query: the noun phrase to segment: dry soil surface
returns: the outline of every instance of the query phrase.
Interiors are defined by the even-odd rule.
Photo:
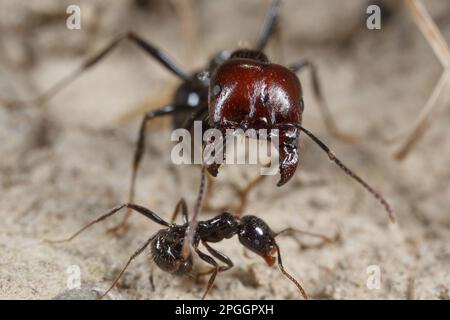
[[[330,136],[324,127],[311,89],[308,71],[299,74],[305,89],[304,125],[326,141],[347,164],[383,193],[395,209],[399,223],[390,225],[384,211],[373,198],[332,164],[315,145],[303,137],[301,143],[301,163],[293,180],[281,188],[276,188],[277,176],[267,178],[251,195],[245,213],[259,215],[276,231],[288,226],[339,237],[335,243],[317,247],[315,239],[282,237],[278,240],[286,267],[303,285],[313,299],[450,299],[450,259],[449,164],[450,152],[448,104],[438,108],[428,132],[408,158],[400,163],[393,158],[394,145],[385,144],[387,139],[395,137],[410,125],[423,107],[443,69],[403,6],[387,2],[392,11],[390,19],[383,15],[382,30],[370,31],[365,28],[365,8],[362,1],[303,1],[283,2],[281,34],[269,45],[268,56],[280,63],[294,62],[306,56],[317,64],[325,95],[340,128],[357,137],[357,142],[349,144]],[[58,297],[94,297],[90,290],[105,290],[130,255],[159,227],[137,215],[132,216],[130,230],[122,237],[107,235],[105,230],[121,220],[117,217],[91,229],[70,243],[53,245],[42,242],[46,238],[59,239],[72,233],[85,223],[126,200],[132,154],[139,121],[139,104],[158,98],[177,84],[177,79],[129,44],[124,44],[104,61],[42,107],[0,108],[0,298],[47,299]],[[201,67],[218,49],[250,45],[257,35],[269,3],[265,1],[192,1],[193,38],[189,41],[189,14],[177,7],[154,1],[69,1],[82,5],[82,30],[66,30],[66,1],[48,0],[38,2],[0,0],[0,91],[2,98],[23,99],[42,91],[80,64],[83,58],[102,47],[119,32],[132,29],[161,47],[189,70]],[[138,180],[137,201],[168,219],[179,197],[185,197],[192,210],[199,181],[199,168],[194,166],[174,166],[170,160],[170,122],[159,121],[149,129],[147,149]],[[268,268],[259,257],[245,253],[236,238],[215,245],[236,263],[233,269],[219,275],[209,299],[301,299],[294,285],[282,276],[276,267]],[[207,279],[178,278],[157,269],[147,255],[136,259],[112,294],[112,298],[150,299],[184,299],[201,297]],[[237,199],[229,183],[243,185],[256,174],[256,167],[227,167],[221,169],[215,185],[213,203],[218,206],[235,204]],[[450,40],[450,3],[445,0],[433,0],[426,3],[446,39]],[[68,285],[79,267],[83,291],[68,293]],[[377,266],[381,276],[380,288],[369,286]],[[196,258],[197,269],[206,269],[205,265]],[[202,217],[211,217],[214,212],[203,212]],[[136,3],[148,4],[137,8]]]

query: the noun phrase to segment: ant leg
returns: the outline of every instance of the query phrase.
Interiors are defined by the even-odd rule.
[[[172,225],[175,221],[179,213],[181,207],[181,209],[183,218],[183,222],[186,223],[188,223],[189,219],[188,218],[188,214],[186,202],[184,198],[183,198],[181,199],[180,199],[176,206],[171,219],[171,221]]]
[[[202,165],[201,170],[201,178],[200,183],[199,190],[195,204],[192,217],[190,221],[189,220],[189,225],[186,231],[185,236],[185,240],[183,244],[182,252],[182,256],[185,258],[189,257],[191,245],[194,245],[194,237],[196,228],[198,223],[197,218],[202,208],[205,193],[206,185],[206,171],[205,166]]]
[[[249,193],[259,184],[267,177],[264,175],[259,175],[252,179],[245,187],[241,189],[236,185],[233,184],[232,187],[239,197],[239,203],[236,207],[231,209],[227,206],[217,207],[212,206],[209,202],[209,199],[212,195],[211,185],[207,186],[209,187],[207,193],[206,193],[204,209],[210,211],[220,212],[227,211],[231,211],[238,215],[242,214],[247,204]],[[211,182],[215,180],[211,180]]]
[[[202,208],[204,202],[205,192],[207,188],[207,176],[206,169],[203,159],[203,153],[202,155],[201,176],[199,190],[195,204],[191,220],[185,234],[185,240],[183,244],[182,255],[185,259],[189,256],[191,247],[194,241],[194,236],[196,228],[198,223],[197,218]],[[190,130],[196,119],[200,119],[204,123],[208,115],[208,109],[209,108],[205,107],[196,112],[192,113],[191,117],[185,124],[184,128]]]
[[[226,266],[219,266],[219,268],[218,272],[222,272],[231,269],[234,265],[230,258],[227,257],[227,256],[220,252],[209,246],[207,242],[202,241],[202,243],[205,247],[210,253],[213,256],[226,264]],[[201,277],[201,276],[208,275],[214,272],[215,268],[211,269],[211,270],[197,274],[196,277],[197,279]]]
[[[134,202],[135,188],[136,180],[138,171],[145,149],[146,133],[147,127],[147,123],[151,120],[158,117],[163,116],[170,115],[178,111],[173,105],[167,105],[159,109],[149,112],[144,115],[140,126],[138,140],[137,139],[132,165],[132,172],[129,189],[128,199],[128,203]],[[129,209],[122,222],[116,226],[108,230],[108,233],[112,233],[118,235],[127,230],[128,226],[127,222],[131,214]]]
[[[218,272],[219,272],[220,268],[216,261],[210,256],[200,251],[196,245],[195,247],[195,251],[200,258],[206,262],[214,267],[214,268],[203,274],[210,274],[211,272],[211,276],[209,280],[206,288],[202,297],[203,301],[210,290],[213,285],[213,284]]]
[[[238,207],[237,207],[235,211],[237,215],[241,215],[245,208],[247,204],[248,198],[248,196],[251,190],[252,190],[259,184],[268,176],[265,175],[259,175],[253,179],[247,184],[245,188],[239,191],[240,203]]]
[[[231,269],[234,265],[234,264],[229,257],[228,257],[224,254],[211,247],[207,242],[203,241],[202,242],[203,246],[207,249],[209,253],[219,260],[225,263],[227,265],[225,266],[220,266],[219,271],[220,272],[222,272]]]
[[[214,180],[208,175],[208,189],[205,198],[205,202],[204,209],[210,211],[224,212],[225,211],[231,211],[238,215],[242,214],[247,204],[248,198],[249,193],[267,177],[264,175],[259,175],[254,178],[249,182],[247,184],[244,188],[240,188],[235,183],[231,186],[239,197],[240,203],[235,208],[231,209],[226,206],[224,206],[217,208],[211,205],[210,205],[209,201],[212,195],[212,184]],[[263,164],[264,167],[269,167],[271,164]]]
[[[248,198],[249,193],[267,177],[268,176],[260,174],[249,182],[244,189],[243,189],[239,192],[240,200],[240,204],[236,209],[234,212],[238,215],[242,215],[243,212],[247,204]],[[270,162],[267,164],[262,164],[262,166],[267,168],[270,167]]]
[[[166,105],[159,109],[146,113],[143,118],[141,124],[139,131],[139,137],[136,144],[132,167],[132,174],[130,182],[128,202],[130,203],[134,201],[135,188],[135,184],[137,176],[137,172],[145,149],[145,142],[147,122],[157,117],[174,114],[180,110],[171,105]],[[127,230],[128,226],[127,222],[132,212],[128,211],[122,222],[116,226],[108,230],[108,233],[118,235]],[[193,113],[184,126],[184,128],[189,130],[192,126],[195,120],[204,116],[208,112],[208,108],[204,108]],[[196,217],[195,211],[193,216]]]
[[[355,138],[347,134],[340,131],[337,127],[333,119],[333,117],[324,97],[322,91],[322,87],[320,84],[318,76],[316,67],[313,63],[308,60],[303,60],[289,66],[290,70],[296,73],[307,67],[310,69],[311,79],[313,87],[313,91],[316,99],[318,103],[319,109],[325,125],[328,132],[339,139],[349,142],[354,142]]]
[[[294,283],[300,292],[304,299],[308,299],[308,296],[303,288],[298,281],[285,270],[283,265],[282,263],[280,251],[279,247],[276,243],[275,246],[275,247],[277,251],[277,255],[278,265],[281,272],[290,280]]]
[[[87,59],[81,66],[64,78],[59,81],[47,90],[30,101],[31,103],[42,104],[50,99],[80,76],[85,71],[95,65],[105,57],[121,43],[125,40],[129,40],[136,45],[146,53],[157,61],[167,69],[183,80],[188,81],[192,78],[177,65],[167,55],[145,40],[133,32],[128,32],[118,36],[107,44],[105,47],[92,57]],[[19,104],[23,104],[23,102],[19,102]]]
[[[269,39],[274,33],[276,31],[280,14],[280,10],[281,0],[273,0],[267,16],[264,23],[263,27],[260,33],[256,43],[256,50],[261,51],[265,48]]]
[[[207,242],[202,242],[202,243],[209,252],[213,256],[226,264],[226,266],[219,266],[219,271],[217,272],[222,272],[231,269],[234,265],[233,261],[225,255],[222,253],[209,246]],[[203,272],[198,273],[196,276],[198,278],[212,273],[215,269],[213,267],[213,269]]]
[[[154,239],[156,235],[153,235],[152,237],[147,240],[145,244],[134,253],[129,259],[118,275],[116,277],[111,285],[98,299],[100,300],[104,298],[116,285],[122,276],[125,271],[133,260],[141,254],[153,240]]]
[[[207,178],[207,189],[205,195],[204,205],[203,206],[204,210],[211,211],[216,211],[216,207],[215,209],[210,203],[211,201],[211,197],[213,196],[213,188],[215,181],[208,173]]]
[[[151,210],[141,206],[133,204],[123,204],[112,209],[107,213],[101,216],[90,222],[83,227],[68,238],[61,240],[43,240],[46,242],[55,244],[58,243],[68,242],[72,240],[87,229],[95,224],[96,224],[115,214],[125,207],[132,209],[145,216],[155,222],[166,227],[170,226],[168,223]]]

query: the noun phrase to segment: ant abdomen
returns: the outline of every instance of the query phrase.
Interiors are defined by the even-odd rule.
[[[192,254],[189,254],[187,258],[184,258],[182,252],[186,228],[184,227],[174,225],[165,230],[160,230],[151,244],[151,252],[152,258],[156,265],[163,271],[176,275],[185,275],[190,273],[193,265],[193,259]]]

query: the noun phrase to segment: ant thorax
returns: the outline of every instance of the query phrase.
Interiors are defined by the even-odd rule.
[[[212,242],[218,242],[232,237],[238,232],[239,224],[237,217],[229,213],[226,212],[221,214],[216,217],[206,221],[200,221],[197,227],[196,234],[202,241]]]

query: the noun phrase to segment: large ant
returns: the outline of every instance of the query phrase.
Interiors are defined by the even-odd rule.
[[[270,63],[263,51],[278,25],[281,0],[273,0],[255,46],[254,50],[221,51],[214,56],[206,67],[191,74],[186,72],[164,53],[152,44],[133,32],[128,32],[115,38],[98,53],[83,63],[79,68],[33,100],[32,103],[41,104],[50,99],[84,72],[93,67],[121,43],[127,39],[183,81],[175,92],[172,103],[146,113],[142,119],[132,163],[132,170],[128,198],[129,203],[134,202],[135,186],[138,171],[145,149],[145,141],[147,125],[151,120],[164,116],[172,116],[174,128],[191,128],[195,120],[202,120],[204,130],[213,127],[222,130],[230,127],[239,128],[280,128],[280,167],[281,179],[277,186],[285,184],[294,174],[298,161],[298,133],[303,107],[302,91],[296,73],[306,68],[310,69],[314,93],[325,124],[329,132],[338,137],[349,140],[348,136],[339,132],[336,127],[322,94],[314,64],[305,59],[291,65],[287,68]],[[251,182],[240,193],[241,204],[238,210],[239,214],[245,205],[248,192],[260,179]],[[128,226],[126,222],[131,212],[129,211],[122,223],[109,231],[118,232]],[[218,166],[214,164],[207,167],[211,176],[217,176]],[[224,92],[229,92],[236,84],[236,87],[225,100]],[[256,96],[256,104],[252,105],[249,99]],[[251,90],[242,90],[243,87],[254,88]],[[245,67],[251,66],[251,70],[246,71]],[[250,116],[250,111],[257,111]],[[241,79],[234,83],[235,78]]]
[[[247,215],[238,217],[227,212],[223,212],[215,217],[205,221],[199,221],[195,229],[192,245],[194,251],[201,259],[213,267],[209,271],[198,273],[197,277],[211,274],[202,298],[203,300],[210,290],[218,273],[228,270],[233,267],[233,262],[224,254],[211,247],[208,243],[216,243],[237,235],[241,244],[246,248],[260,256],[264,259],[268,266],[272,266],[277,262],[281,272],[296,285],[303,298],[307,299],[308,295],[298,281],[285,270],[282,261],[279,247],[274,238],[282,234],[291,234],[295,232],[320,238],[325,242],[330,242],[334,240],[319,234],[288,228],[276,233],[261,219],[252,215]],[[101,300],[114,288],[131,262],[149,246],[152,259],[161,270],[179,276],[192,274],[193,260],[192,252],[185,256],[183,250],[186,237],[186,232],[189,227],[189,219],[186,201],[182,198],[177,204],[170,223],[167,222],[150,209],[134,204],[123,204],[114,208],[107,213],[87,224],[67,239],[54,241],[46,240],[47,242],[54,243],[68,242],[93,225],[117,213],[124,207],[135,211],[164,227],[149,238],[130,258],[114,280],[112,284],[100,297]],[[179,225],[174,223],[181,209],[183,224]],[[202,252],[199,248],[200,242],[209,254]],[[220,266],[216,259],[225,264]]]

